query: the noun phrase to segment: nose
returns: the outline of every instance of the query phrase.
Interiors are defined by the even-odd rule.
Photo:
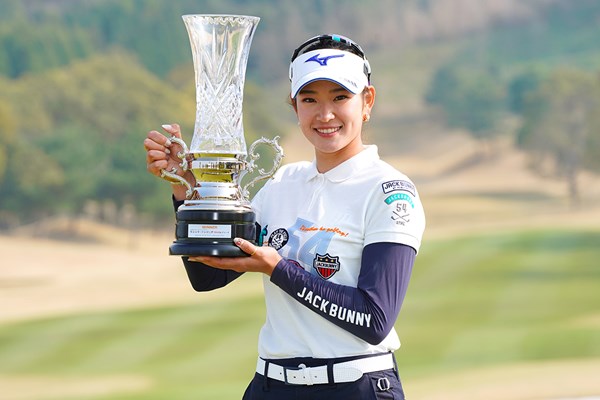
[[[330,104],[326,103],[322,103],[318,111],[318,113],[317,117],[320,122],[326,122],[331,120],[335,118],[335,114],[334,113],[333,108]]]

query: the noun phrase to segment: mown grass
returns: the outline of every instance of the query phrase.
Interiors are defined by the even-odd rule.
[[[426,241],[419,256],[407,298],[396,326],[404,346],[396,353],[403,379],[432,377],[459,370],[525,361],[587,358],[600,357],[600,231],[522,231]],[[252,375],[255,363],[258,332],[264,320],[264,303],[261,295],[218,302],[130,311],[99,313],[0,325],[0,377],[40,376],[74,379],[113,376],[144,376],[151,382],[150,387],[135,392],[71,397],[81,400],[214,399],[239,399]],[[236,291],[236,285],[255,284],[256,280],[246,281],[242,280],[223,290]]]
[[[408,374],[428,373],[432,368],[440,371],[466,367],[530,360],[565,358],[596,357],[600,356],[600,332],[597,326],[587,326],[579,321],[599,316],[600,307],[600,232],[524,231],[427,243],[418,261],[409,292],[398,326],[404,345],[398,353],[400,362]]]

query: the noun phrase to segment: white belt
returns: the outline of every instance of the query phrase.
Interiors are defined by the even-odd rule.
[[[359,379],[366,373],[387,370],[395,368],[394,358],[392,353],[387,353],[382,355],[362,358],[346,362],[337,363],[333,365],[333,383],[353,382]],[[268,366],[267,377],[290,384],[298,385],[329,384],[327,366],[311,367],[301,364],[297,367],[285,367],[269,362]],[[256,372],[262,375],[265,375],[265,360],[258,358]]]

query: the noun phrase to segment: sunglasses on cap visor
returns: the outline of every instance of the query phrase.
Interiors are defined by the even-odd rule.
[[[292,56],[291,61],[292,62],[300,55],[304,53],[307,48],[312,45],[319,42],[323,42],[327,40],[331,40],[343,43],[350,46],[360,57],[366,60],[365,54],[361,47],[356,43],[350,39],[343,36],[335,35],[320,35],[312,38],[308,40],[299,46],[294,52]]]

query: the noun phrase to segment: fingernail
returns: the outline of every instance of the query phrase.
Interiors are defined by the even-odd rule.
[[[164,129],[168,131],[172,131],[173,130],[173,126],[169,124],[164,124],[160,126]]]
[[[242,243],[242,239],[238,238],[234,238],[234,242],[236,245],[240,245]]]
[[[165,153],[170,155],[171,153],[170,149],[166,148],[165,151]]]
[[[172,143],[168,138],[165,143],[166,148],[167,147],[169,147],[173,144]]]

